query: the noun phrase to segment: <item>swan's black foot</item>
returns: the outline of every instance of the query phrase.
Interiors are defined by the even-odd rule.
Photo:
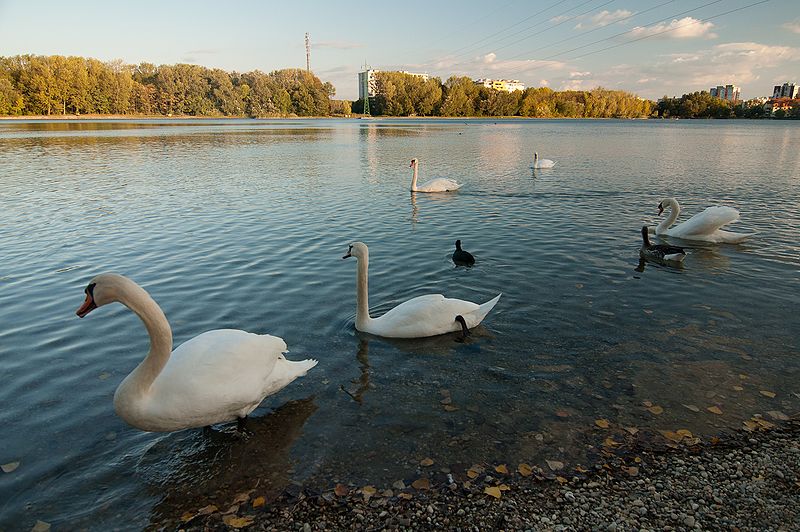
[[[237,422],[236,435],[245,439],[253,435],[253,433],[246,428],[246,424],[247,416],[243,417],[238,417]]]
[[[466,322],[463,316],[460,315],[456,316],[455,321],[459,322],[461,324],[462,330],[462,337],[457,340],[463,342],[470,334],[470,332],[466,324]]]

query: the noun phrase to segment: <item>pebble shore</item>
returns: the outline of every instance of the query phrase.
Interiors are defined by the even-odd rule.
[[[338,486],[319,494],[294,485],[270,502],[258,497],[258,493],[240,494],[219,507],[211,506],[177,517],[173,521],[153,525],[156,529],[285,531],[356,530],[442,530],[465,531],[504,530],[595,530],[599,531],[682,530],[781,531],[800,530],[800,420],[796,416],[768,432],[738,432],[702,446],[672,448],[660,451],[633,449],[624,455],[608,455],[608,460],[587,471],[561,473],[534,468],[532,472],[490,465],[463,471],[443,469],[422,477],[409,486],[401,480],[388,487]]]

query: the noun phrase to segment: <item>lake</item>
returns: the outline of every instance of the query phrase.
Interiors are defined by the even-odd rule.
[[[39,519],[60,528],[138,528],[207,505],[216,492],[235,493],[255,488],[269,497],[294,484],[325,491],[337,482],[383,486],[418,477],[420,459],[432,458],[434,470],[478,463],[546,466],[546,459],[591,466],[605,437],[686,429],[702,439],[738,428],[754,415],[794,414],[800,408],[800,233],[798,123],[776,121],[370,120],[292,120],[0,122],[0,324],[0,462],[12,471],[0,473],[0,529],[29,529]],[[120,305],[108,305],[82,320],[74,316],[90,278],[107,270],[125,274],[147,289],[170,319],[176,345],[208,329],[235,328],[283,337],[291,359],[317,358],[320,365],[262,404],[250,417],[250,439],[193,430],[165,434],[145,433],[129,427],[113,413],[113,391],[148,351],[148,336],[138,317]],[[498,305],[465,342],[455,334],[419,340],[387,340],[355,331],[355,259],[341,260],[355,239],[370,246],[370,311],[377,316],[410,297],[434,292],[482,303],[502,292]],[[739,245],[656,239],[689,249],[682,267],[639,261],[640,227],[657,224],[657,203],[673,195],[682,203],[681,221],[713,204],[736,207],[742,216],[731,230],[758,234]],[[459,192],[411,195],[409,161],[420,160],[420,180],[447,176],[465,184]],[[455,267],[450,259],[456,238],[477,258],[473,268]],[[531,171],[532,152],[557,162],[554,169]]]

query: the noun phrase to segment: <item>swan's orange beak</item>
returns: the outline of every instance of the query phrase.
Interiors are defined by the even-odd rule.
[[[92,295],[87,293],[86,298],[83,304],[79,308],[76,312],[76,315],[80,318],[85,317],[88,313],[97,308],[97,306],[94,301]]]

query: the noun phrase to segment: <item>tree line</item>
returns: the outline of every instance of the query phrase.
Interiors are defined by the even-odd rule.
[[[278,116],[325,116],[363,112],[363,101],[331,100],[336,91],[331,83],[321,81],[314,75],[301,69],[276,70],[267,74],[257,70],[245,73],[230,72],[191,64],[157,65],[149,63],[129,65],[119,61],[103,62],[96,59],[79,57],[19,55],[0,58],[0,115],[56,115],[103,114],[126,115],[271,117]],[[645,117],[651,115],[651,103],[627,92],[598,88],[588,91],[554,91],[547,87],[509,93],[477,85],[471,78],[452,76],[443,84],[439,78],[427,79],[398,72],[376,72],[377,95],[370,99],[370,114],[389,116],[446,116],[450,117],[495,116],[594,118],[622,118]]]
[[[651,112],[651,102],[628,92],[598,88],[588,91],[564,91],[558,92],[546,87],[511,92],[499,91],[476,84],[471,78],[452,76],[443,85],[437,77],[425,81],[422,77],[396,72],[375,72],[375,97],[370,97],[370,112],[375,115],[404,116],[445,116],[450,117],[491,116],[512,116],[550,118],[558,117],[577,118],[625,118],[648,117]],[[352,107],[355,112],[363,112],[363,100],[357,100]]]
[[[734,102],[715,97],[705,90],[682,95],[680,98],[672,98],[665,96],[658,101],[654,109],[654,115],[663,118],[716,118],[720,119],[739,118],[767,118],[771,116],[779,119],[783,118],[800,119],[800,106],[796,105],[788,111],[778,110],[772,115],[766,110],[762,101],[756,100],[751,100],[744,102]]]
[[[152,64],[127,65],[120,61],[104,62],[91,58],[54,56],[19,55],[11,57],[0,57],[0,115],[38,115],[95,114],[189,116],[237,116],[260,117],[295,115],[300,116],[326,116],[332,113],[331,97],[336,93],[333,84],[321,82],[315,75],[300,69],[282,69],[266,74],[257,70],[243,74],[187,64],[156,66]]]

